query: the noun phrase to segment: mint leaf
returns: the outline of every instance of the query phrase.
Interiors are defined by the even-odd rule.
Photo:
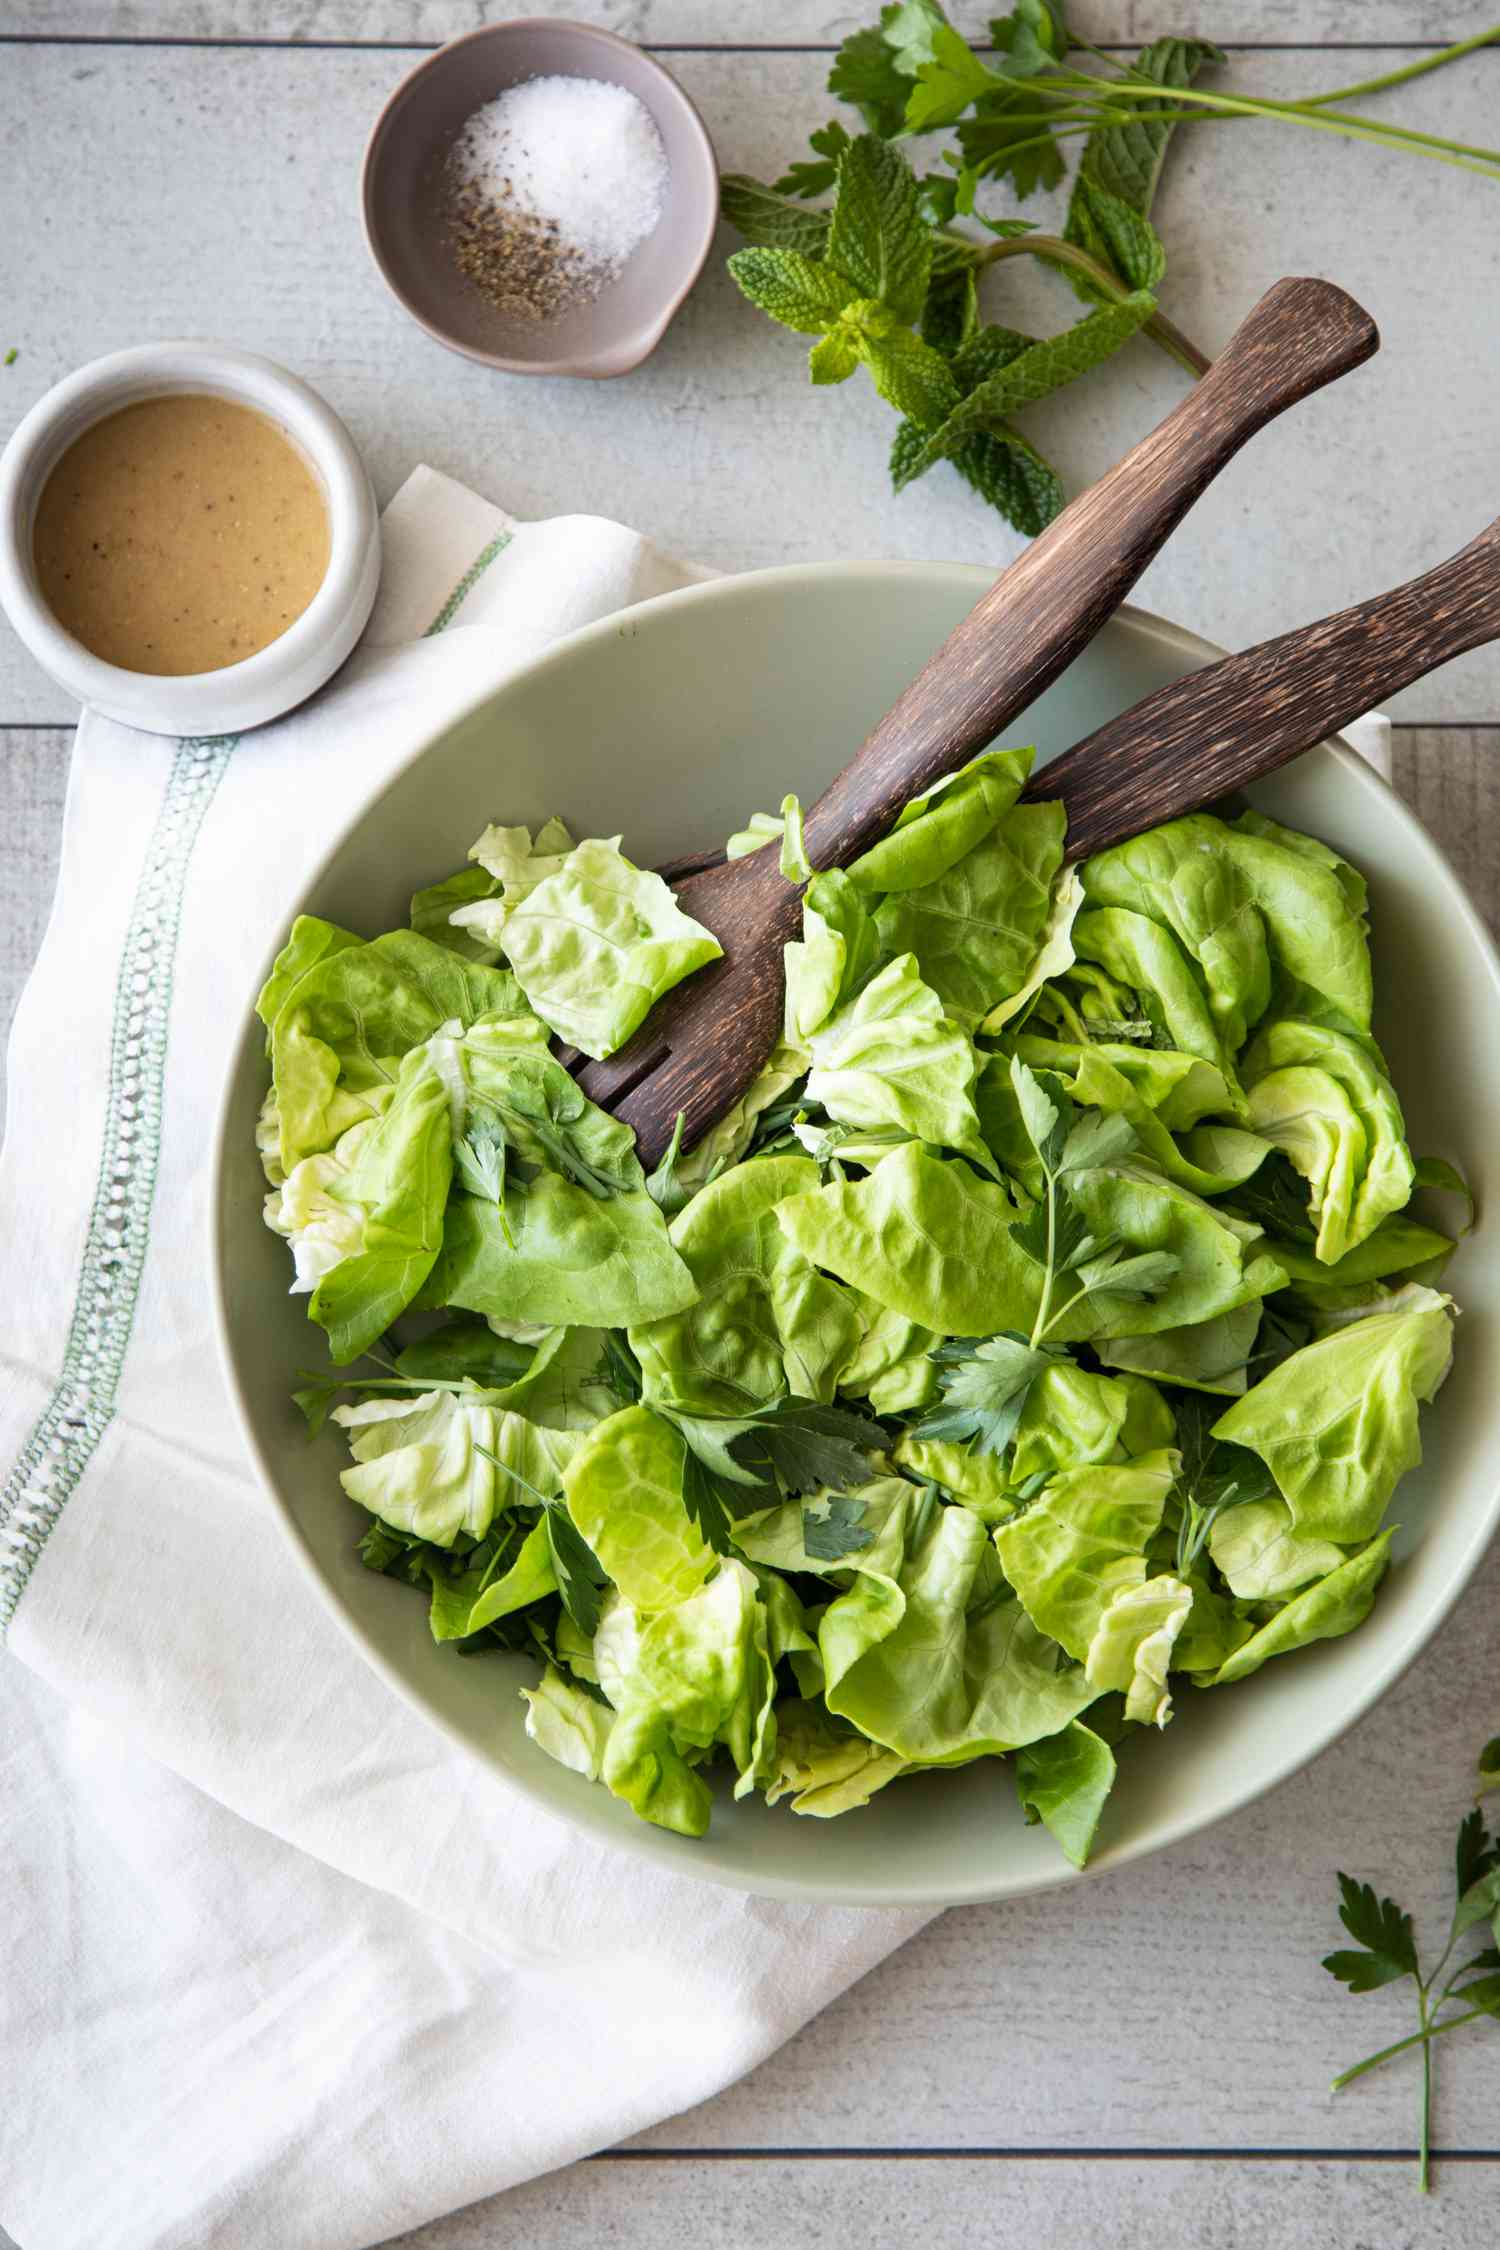
[[[781,324],[801,333],[823,334],[836,323],[845,308],[862,293],[831,265],[788,249],[750,248],[734,253],[728,261],[729,270],[745,297]]]
[[[813,163],[803,160],[792,164],[786,173],[773,184],[775,191],[795,197],[810,198],[827,192],[835,182],[838,157],[850,143],[850,136],[842,124],[834,120],[810,134],[810,144],[821,161]]]
[[[1096,182],[1142,215],[1150,215],[1165,155],[1177,121],[1168,102],[1158,105],[1131,101],[1128,122],[1098,128],[1086,144],[1080,167]],[[1225,60],[1223,51],[1213,43],[1199,39],[1166,37],[1145,48],[1131,68],[1132,79],[1158,84],[1165,93],[1191,86],[1204,66]]]
[[[933,278],[922,314],[921,337],[927,345],[950,356],[960,351],[978,331],[977,283],[972,267],[963,267]]]
[[[1065,238],[1088,251],[1098,262],[1114,271],[1131,290],[1156,290],[1166,271],[1165,249],[1150,220],[1085,173],[1079,173],[1070,203]],[[1110,301],[1089,278],[1072,267],[1060,267],[1081,297],[1090,302]]]
[[[917,182],[905,158],[876,135],[864,135],[844,149],[838,163],[838,188],[827,249],[828,263],[857,285],[857,295],[879,300],[899,322],[913,323],[920,317],[927,291],[932,259],[931,233],[921,214]]]
[[[727,174],[720,181],[721,214],[752,246],[791,249],[813,260],[821,260],[826,249],[830,221],[828,213],[807,209],[803,204],[746,175]]]
[[[1003,1332],[983,1340],[955,1339],[935,1347],[929,1356],[940,1368],[941,1404],[929,1410],[915,1426],[917,1436],[950,1440],[968,1444],[979,1454],[1002,1454],[1013,1438],[1031,1383],[1058,1354],[1035,1348],[1018,1332]]]
[[[1026,537],[1036,537],[1066,506],[1066,494],[1056,470],[1028,442],[1011,430],[978,433],[961,443],[951,456],[953,466],[989,504]]]
[[[1149,219],[1168,145],[1177,123],[1166,106],[1131,101],[1124,121],[1096,126],[1084,145],[1063,234],[1120,277],[1132,289],[1155,289],[1165,271],[1165,253]],[[1166,91],[1191,85],[1205,64],[1224,60],[1221,50],[1207,41],[1164,37],[1146,49],[1133,65],[1131,77],[1161,85]],[[1084,301],[1099,301],[1100,291],[1087,277],[1068,268],[1067,278]]]
[[[870,307],[872,318],[851,329],[851,338],[879,393],[903,415],[925,429],[944,423],[958,402],[958,391],[947,359],[909,329],[890,326],[879,317],[881,307]]]
[[[821,1561],[836,1561],[873,1544],[874,1534],[865,1524],[866,1504],[849,1494],[831,1494],[823,1507],[805,1503],[802,1512],[803,1547],[808,1556]]]
[[[1342,1896],[1339,1919],[1364,1951],[1340,1950],[1324,1958],[1322,1966],[1355,1993],[1369,1992],[1408,1975],[1415,1977],[1419,1974],[1412,1919],[1388,1898],[1378,1898],[1371,1885],[1358,1883],[1342,1872],[1337,1875]]]
[[[1113,355],[1141,327],[1155,309],[1150,293],[1137,291],[1118,304],[1102,307],[1067,331],[1032,345],[978,384],[931,435],[906,469],[908,481],[976,432],[1004,422],[1017,408],[1033,402],[1076,380]]]
[[[955,378],[966,393],[1038,345],[1039,338],[990,322],[977,329],[965,344],[955,363]]]
[[[823,336],[811,348],[808,362],[810,379],[815,385],[824,386],[841,383],[854,373],[860,364],[860,353],[848,331],[839,326]]]

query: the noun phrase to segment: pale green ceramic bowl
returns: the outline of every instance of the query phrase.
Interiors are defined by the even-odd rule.
[[[838,565],[765,571],[675,593],[570,637],[425,746],[334,843],[303,907],[372,934],[403,924],[411,891],[455,868],[485,824],[564,815],[575,833],[623,833],[630,854],[646,865],[721,839],[753,809],[817,793],[984,588],[986,572],[954,565]],[[624,1806],[538,1753],[523,1737],[520,1659],[462,1660],[430,1641],[424,1603],[409,1589],[362,1569],[354,1547],[363,1521],[336,1482],[347,1456],[337,1431],[310,1445],[287,1393],[311,1354],[304,1300],[288,1298],[286,1247],[263,1228],[254,1122],[265,1084],[262,1040],[245,994],[245,1035],[224,1109],[216,1205],[223,1352],[252,1450],[309,1572],[380,1678],[492,1768],[524,1819],[529,1800],[626,1852],[747,1891],[816,1901],[916,1905],[1003,1898],[1074,1879],[1045,1830],[1024,1827],[1006,1775],[991,1763],[896,1784],[865,1809],[826,1823],[722,1796],[707,1838],[691,1843],[642,1824]],[[1369,1622],[1352,1636],[1282,1660],[1231,1692],[1183,1695],[1169,1731],[1136,1747],[1110,1805],[1091,1875],[1194,1833],[1288,1777],[1367,1710],[1442,1623],[1489,1541],[1500,1510],[1500,1265],[1484,1233],[1453,1261],[1450,1284],[1463,1308],[1454,1373],[1425,1423],[1427,1459],[1398,1492],[1399,1554]],[[1395,796],[1346,747],[1327,745],[1255,793],[1264,810],[1337,846],[1370,877],[1381,1034],[1405,1103],[1413,1148],[1457,1160],[1488,1202],[1500,1104],[1500,966],[1447,862]],[[1127,610],[1007,736],[1051,756],[1155,686],[1218,653],[1191,634]],[[371,1679],[372,1726],[384,1690]]]

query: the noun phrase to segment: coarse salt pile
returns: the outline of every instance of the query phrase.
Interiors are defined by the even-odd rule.
[[[572,75],[546,75],[519,83],[471,114],[458,135],[449,161],[450,177],[471,206],[480,197],[548,230],[571,265],[586,270],[594,286],[612,277],[661,221],[669,175],[667,154],[653,118],[636,96],[620,85]]]

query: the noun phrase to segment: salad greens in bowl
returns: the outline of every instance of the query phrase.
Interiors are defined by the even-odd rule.
[[[814,794],[973,596],[977,572],[780,571],[669,597],[565,643],[423,751],[345,835],[270,967],[223,1121],[219,1251],[226,1344],[254,1443],[325,1587],[388,1677],[533,1795],[610,1836],[745,1888],[873,1901],[1006,1895],[1186,1834],[1294,1770],[1380,1691],[1440,1619],[1493,1528],[1498,1462],[1482,1418],[1492,1285],[1464,1244],[1498,995],[1491,950],[1430,842],[1348,750],[1330,745],[1243,803],[1178,820],[1070,868],[1060,807],[1019,797],[1032,765],[1207,650],[1126,612],[1002,744],[911,805],[892,833],[845,871],[807,866],[796,791]],[[731,815],[730,852],[770,851],[804,892],[802,941],[788,948],[785,1033],[758,1082],[704,1140],[644,1173],[630,1131],[588,1102],[559,1056],[613,1054],[663,994],[719,950],[651,869]]]

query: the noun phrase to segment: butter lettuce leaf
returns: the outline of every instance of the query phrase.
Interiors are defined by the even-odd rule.
[[[1259,1454],[1274,1477],[1298,1534],[1346,1545],[1372,1537],[1401,1476],[1421,1459],[1418,1404],[1434,1397],[1447,1373],[1453,1348],[1450,1301],[1424,1288],[1404,1308],[1359,1319],[1294,1352],[1216,1421],[1213,1434]]]
[[[987,751],[907,804],[892,831],[849,866],[849,878],[863,892],[883,895],[912,892],[937,881],[988,835],[1014,805],[1034,763],[1034,748]]]
[[[1083,1663],[1104,1613],[1118,1592],[1144,1584],[1148,1574],[1146,1551],[1159,1530],[1178,1467],[1177,1453],[1165,1448],[1124,1465],[1100,1464],[1058,1472],[1023,1515],[999,1526],[993,1537],[1003,1571],[1038,1629]]]
[[[886,897],[876,913],[876,928],[886,954],[912,954],[950,1019],[971,1031],[1019,992],[1025,984],[1048,925],[1053,884],[1061,866],[1066,817],[1060,802],[1045,801],[1012,806],[982,839],[933,882]]]
[[[347,1433],[357,1466],[342,1472],[341,1481],[348,1496],[385,1523],[439,1546],[451,1547],[460,1534],[482,1539],[500,1511],[562,1495],[562,1467],[577,1441],[573,1434],[541,1429],[475,1390],[375,1398],[334,1408],[333,1417]]]
[[[1015,1245],[1011,1230],[1020,1213],[1003,1186],[978,1179],[965,1163],[940,1160],[912,1142],[898,1148],[867,1176],[789,1197],[778,1209],[779,1222],[791,1241],[812,1261],[899,1315],[941,1336],[980,1336],[1011,1328],[1030,1330],[1039,1298],[1040,1271]]]
[[[778,1706],[775,1770],[765,1792],[768,1805],[789,1797],[793,1813],[827,1819],[866,1804],[874,1794],[909,1770],[906,1760],[872,1742],[852,1727],[835,1721],[818,1701],[790,1701]]]
[[[1308,1183],[1318,1259],[1329,1266],[1369,1239],[1386,1219],[1405,1208],[1416,1178],[1399,1103],[1388,1078],[1359,1041],[1327,1028],[1288,1016],[1268,1026],[1246,1054],[1243,1067],[1250,1124],[1257,1133],[1280,1148]]]
[[[693,971],[720,956],[722,949],[713,935],[681,911],[663,878],[632,866],[614,840],[595,839],[576,846],[559,866],[506,911],[499,939],[515,976],[536,1014],[563,1038],[597,1060],[613,1054],[639,1026],[656,1000]]]
[[[528,1737],[550,1757],[593,1782],[601,1778],[605,1751],[614,1718],[613,1711],[565,1678],[563,1674],[549,1664],[537,1686],[520,1690],[528,1706],[525,1724]]]
[[[980,1064],[971,1039],[944,1011],[941,1001],[919,973],[916,957],[907,951],[891,961],[809,1036],[812,1065],[807,1082],[807,1097],[837,1121],[861,1129],[893,1128],[915,1139],[968,1154],[989,1170],[993,1162],[981,1135],[972,1095]]]
[[[1018,1750],[1015,1763],[1017,1791],[1027,1821],[1042,1821],[1074,1867],[1083,1868],[1090,1856],[1106,1801],[1116,1778],[1116,1760],[1109,1744],[1078,1719],[1057,1733]]]
[[[1124,1692],[1126,1720],[1164,1728],[1173,1711],[1166,1681],[1176,1643],[1194,1604],[1193,1588],[1173,1576],[1160,1575],[1116,1591],[1099,1620],[1089,1646],[1085,1673],[1095,1689]]]
[[[672,1245],[661,1212],[644,1188],[601,1199],[552,1171],[541,1171],[532,1180],[507,1186],[503,1210],[470,1194],[456,1194],[446,1214],[441,1252],[421,1295],[423,1304],[455,1306],[511,1322],[626,1327],[685,1309],[696,1294],[690,1272]]]
[[[715,1564],[716,1557],[689,1513],[683,1495],[686,1448],[673,1424],[634,1404],[605,1419],[579,1440],[563,1476],[568,1508],[573,1523],[625,1600],[638,1612],[651,1613],[687,1600],[706,1582]]]
[[[404,1057],[448,1025],[463,1030],[483,1016],[524,1017],[530,1012],[517,980],[507,972],[468,961],[413,931],[397,931],[364,944],[330,946],[290,987],[271,1024],[271,1053],[280,1129],[282,1166],[287,1173],[305,1156],[326,1149],[352,1124],[376,1112],[389,1098]]]
[[[1207,1685],[1229,1685],[1249,1675],[1273,1657],[1323,1639],[1339,1637],[1360,1625],[1369,1613],[1389,1561],[1393,1526],[1327,1575],[1294,1596],[1222,1665]]]
[[[440,1253],[452,1165],[449,1106],[445,1087],[424,1053],[414,1052],[401,1065],[392,1100],[361,1138],[347,1169],[328,1191],[332,1199],[359,1213],[358,1243],[320,1273],[310,1299],[310,1316],[327,1332],[331,1357],[344,1365],[367,1350],[418,1295]],[[300,1165],[288,1177],[301,1178]]]
[[[839,1372],[858,1344],[864,1323],[851,1294],[816,1268],[783,1232],[776,1211],[790,1196],[816,1189],[817,1169],[805,1156],[775,1156],[735,1166],[697,1194],[671,1225],[671,1243],[691,1278],[695,1295],[683,1311],[631,1329],[630,1344],[641,1365],[644,1398],[698,1415],[740,1416],[788,1393],[825,1402],[831,1400]]]

